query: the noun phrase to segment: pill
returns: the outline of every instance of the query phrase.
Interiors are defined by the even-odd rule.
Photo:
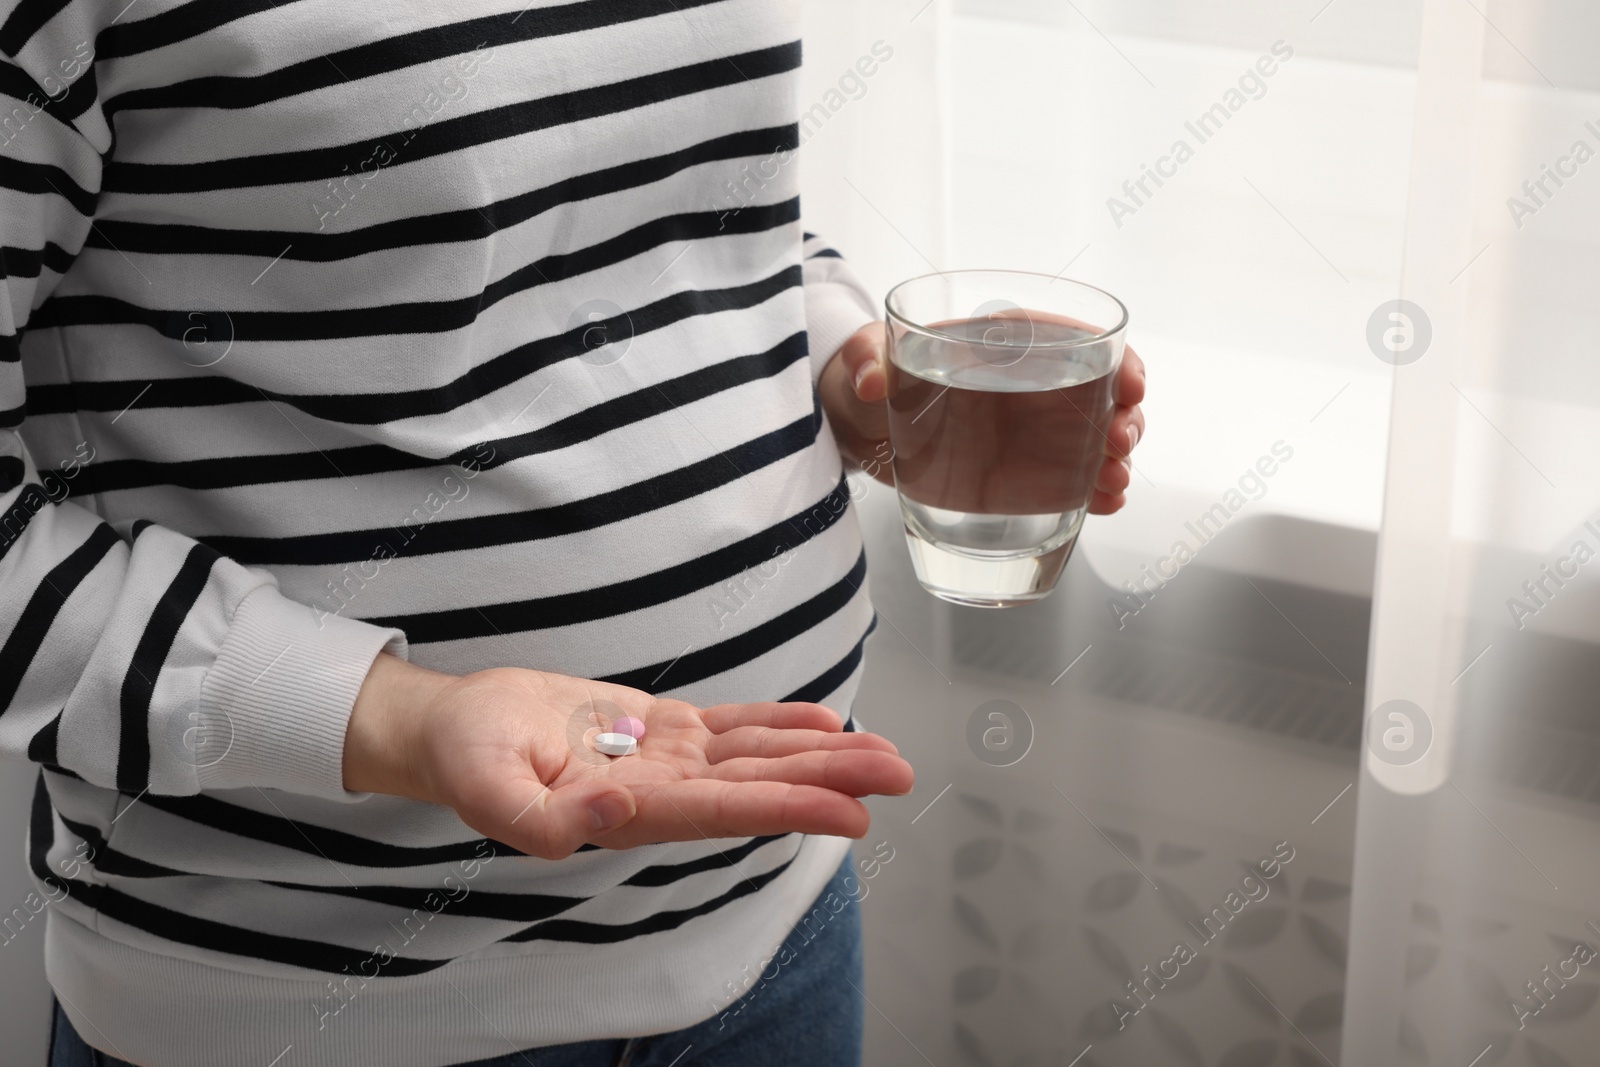
[[[633,736],[623,733],[610,732],[597,735],[594,739],[593,744],[595,749],[604,754],[614,756],[624,756],[636,753],[638,746],[637,740]]]
[[[619,718],[613,725],[613,732],[621,734],[625,734],[636,739],[642,738],[645,733],[645,727],[643,721],[630,716]]]

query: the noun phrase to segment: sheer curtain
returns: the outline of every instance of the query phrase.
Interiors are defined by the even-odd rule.
[[[909,583],[891,494],[862,489],[879,631],[857,713],[892,736],[920,768],[915,803],[875,807],[875,831],[901,848],[869,910],[869,1051],[878,1062],[1303,1064],[1589,1064],[1600,1012],[1600,436],[1600,261],[1600,9],[1578,0],[1123,0],[808,0],[808,90],[816,100],[881,39],[895,55],[811,137],[803,158],[807,225],[829,235],[877,289],[933,268],[1015,266],[1102,284],[1131,306],[1131,342],[1150,364],[1149,429],[1124,513],[1087,525],[1069,585],[1037,611],[978,616],[931,604]],[[1227,885],[1227,869],[1285,838],[1301,851],[1249,933],[1218,944],[1124,1031],[1107,1005],[1183,924]],[[1250,484],[1226,529],[1120,627],[1108,607],[1278,443],[1294,457]],[[960,734],[973,706],[999,696],[1029,710],[1039,739],[1030,757],[1003,771],[975,764]]]
[[[1369,663],[1367,748],[1360,786],[1344,1043],[1346,1064],[1380,1064],[1430,1054],[1435,1062],[1531,1063],[1545,1067],[1592,1062],[1600,982],[1600,770],[1594,680],[1600,611],[1596,597],[1597,497],[1600,367],[1595,364],[1600,178],[1600,99],[1580,50],[1595,41],[1592,10],[1557,2],[1472,6],[1433,0],[1424,5],[1401,296],[1431,319],[1432,343],[1416,361],[1396,368]]]
[[[808,229],[830,238],[878,293],[906,277],[949,267],[946,96],[951,86],[943,76],[947,0],[804,0],[804,73],[801,88],[803,211]]]

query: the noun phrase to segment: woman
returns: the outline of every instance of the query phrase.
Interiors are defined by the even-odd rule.
[[[884,437],[881,332],[870,296],[819,239],[803,237],[796,191],[798,4],[758,0],[587,0],[557,5],[274,2],[231,4],[25,0],[0,7],[6,142],[0,155],[5,301],[0,307],[0,747],[42,765],[28,859],[48,919],[45,962],[57,997],[53,1065],[441,1067],[446,1064],[851,1064],[860,1056],[860,960],[847,839],[868,830],[860,795],[908,793],[913,776],[889,742],[845,725],[873,615],[841,463],[867,462]],[[1094,509],[1120,506],[1143,372],[1130,358]],[[602,755],[593,737],[630,717],[643,726],[637,755]],[[726,202],[753,166],[763,171],[759,194]],[[749,973],[781,973],[751,999]]]

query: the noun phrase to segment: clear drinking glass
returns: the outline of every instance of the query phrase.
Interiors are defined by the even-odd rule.
[[[1091,286],[1041,274],[971,269],[927,275],[902,282],[886,296],[888,331],[888,404],[893,468],[910,551],[920,584],[937,597],[960,604],[999,608],[1042,598],[1053,589],[1079,534],[1100,464],[1114,407],[1113,384],[1124,350],[1128,311],[1115,297]]]

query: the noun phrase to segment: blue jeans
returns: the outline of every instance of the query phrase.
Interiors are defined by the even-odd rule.
[[[832,892],[849,903],[815,932],[796,926],[773,961],[786,961],[771,979],[758,982],[720,1014],[685,1030],[639,1038],[590,1041],[537,1048],[457,1067],[860,1067],[863,1029],[862,999],[856,988],[863,984],[859,905],[842,880],[852,872],[852,859],[847,857],[817,900]],[[48,1067],[132,1067],[126,1062],[87,1046],[57,1003],[54,1016]]]

